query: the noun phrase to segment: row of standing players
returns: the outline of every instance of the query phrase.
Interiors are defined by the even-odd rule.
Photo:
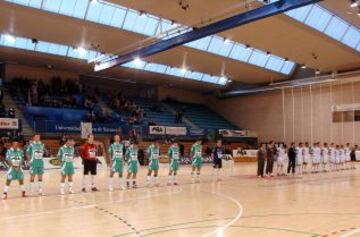
[[[271,149],[267,149],[265,144],[259,149],[259,153],[263,152],[268,157],[274,157],[270,163],[276,162],[278,176],[285,176],[284,167],[287,161],[288,163],[287,173],[297,174],[301,174],[309,172],[314,173],[351,169],[355,169],[356,153],[358,149],[358,145],[351,147],[349,142],[345,146],[325,143],[316,142],[311,147],[308,142],[302,143],[301,141],[297,146],[292,142],[288,150],[286,144],[280,144],[276,149],[271,142],[270,145]],[[272,175],[272,168],[269,168],[269,158],[268,160],[266,170],[266,176],[271,177]],[[258,177],[263,177],[263,174],[261,166],[258,170]],[[266,153],[273,153],[270,156]]]
[[[6,161],[9,167],[7,174],[3,195],[3,199],[7,199],[11,181],[19,181],[22,196],[26,197],[26,189],[24,185],[24,173],[21,167],[26,158],[30,164],[30,180],[29,189],[32,194],[34,190],[36,176],[38,183],[38,191],[39,195],[44,195],[44,184],[43,180],[44,168],[44,162],[43,158],[45,145],[41,141],[40,134],[35,134],[25,152],[25,156],[17,141],[13,141],[11,146],[6,153]],[[127,188],[137,188],[136,180],[139,167],[137,142],[132,140],[126,150],[119,135],[114,135],[113,141],[108,150],[108,154],[110,158],[109,168],[110,167],[108,186],[109,191],[113,191],[113,181],[115,174],[118,174],[119,180],[119,187],[123,190]],[[60,176],[60,194],[65,195],[65,183],[67,179],[67,189],[68,193],[74,193],[73,188],[73,176],[75,173],[74,160],[75,156],[74,141],[71,137],[68,137],[64,145],[60,147],[56,157],[61,161]],[[82,190],[85,193],[87,187],[86,182],[90,172],[91,176],[91,191],[98,191],[95,184],[95,178],[97,174],[97,154],[98,150],[93,135],[89,135],[86,143],[82,146],[80,155],[82,159],[84,167],[83,171]],[[156,141],[147,148],[147,155],[149,159],[147,178],[147,185],[152,185],[152,183],[159,187],[159,179],[158,175],[160,159],[160,148],[159,141]],[[177,143],[174,139],[167,153],[169,161],[168,185],[178,185],[176,178],[180,164],[180,150]],[[202,163],[202,141],[198,140],[191,146],[192,168],[192,182],[200,182],[200,174]],[[221,141],[218,141],[216,146],[213,151],[214,169],[218,180],[220,180],[220,170],[222,167],[222,156],[224,152]],[[127,165],[126,187],[125,184],[125,178],[122,176]]]

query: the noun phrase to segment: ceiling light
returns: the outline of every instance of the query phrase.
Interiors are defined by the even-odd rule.
[[[356,0],[350,0],[350,4],[351,2],[350,6],[353,8],[357,7],[358,5],[358,1]]]
[[[306,69],[307,67],[304,63],[301,67],[302,69]]]
[[[138,66],[142,64],[142,60],[138,57],[133,60],[134,64]]]
[[[315,73],[317,75],[318,75],[322,72],[320,70],[316,70]]]
[[[230,40],[227,38],[225,38],[224,41],[225,44],[230,43]]]
[[[15,37],[9,34],[7,34],[4,36],[6,41],[7,42],[12,44],[13,43],[15,43],[16,39]]]
[[[184,66],[181,70],[181,71],[184,75],[187,71],[187,70]]]
[[[86,49],[82,47],[79,47],[74,50],[81,56],[85,56],[87,52],[87,50]]]

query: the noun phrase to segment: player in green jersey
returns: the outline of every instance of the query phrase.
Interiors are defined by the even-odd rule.
[[[123,175],[123,168],[124,164],[123,159],[124,150],[124,146],[120,141],[120,137],[119,135],[115,135],[113,139],[114,139],[114,141],[110,146],[108,150],[108,154],[110,158],[110,168],[109,187],[109,191],[113,191],[113,177],[115,173],[119,174],[120,183],[120,187],[121,189],[125,189]]]
[[[127,149],[125,155],[127,162],[128,166],[127,183],[127,187],[130,188],[131,188],[131,183],[133,188],[137,188],[136,179],[137,174],[138,170],[139,163],[138,158],[138,152],[137,141],[132,140],[130,145]]]
[[[26,150],[26,154],[27,158],[30,162],[30,193],[32,193],[34,188],[34,183],[36,175],[38,178],[39,191],[39,195],[43,195],[43,185],[44,163],[43,157],[44,153],[44,145],[41,141],[40,138],[40,134],[36,133],[33,137],[33,139],[30,143]]]
[[[61,177],[60,190],[60,194],[63,195],[65,194],[65,182],[66,176],[68,179],[68,192],[72,194],[73,192],[74,194],[73,190],[72,177],[74,173],[74,164],[73,164],[75,152],[74,147],[74,141],[72,138],[68,137],[67,136],[65,144],[61,147],[60,148],[57,155],[58,158],[61,162]]]
[[[157,139],[154,143],[148,146],[147,151],[147,156],[149,161],[147,179],[147,185],[150,186],[152,181],[152,172],[154,172],[155,186],[159,186],[158,179],[159,164],[160,154],[160,143]]]
[[[17,180],[19,181],[21,192],[22,190],[22,197],[26,197],[25,189],[24,184],[24,176],[23,171],[21,167],[24,161],[24,155],[22,150],[19,146],[19,145],[18,141],[14,140],[12,144],[11,148],[8,149],[6,153],[6,161],[9,167],[9,169],[7,173],[6,183],[4,188],[3,199],[7,199],[7,197],[10,185],[12,181]]]
[[[192,145],[191,150],[191,156],[193,160],[192,163],[192,176],[193,182],[200,182],[200,174],[202,163],[202,140],[198,140]],[[195,173],[196,171],[196,175]]]
[[[168,185],[175,184],[173,185],[178,185],[176,181],[176,176],[179,168],[180,160],[180,149],[177,142],[174,140],[173,140],[171,145],[168,150],[169,164],[169,174]]]

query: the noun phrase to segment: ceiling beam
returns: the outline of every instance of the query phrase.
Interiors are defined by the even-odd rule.
[[[288,11],[294,9],[324,0],[281,0],[276,2],[269,4],[263,6],[219,21],[177,36],[151,44],[147,46],[141,47],[123,55],[118,56],[111,60],[104,62],[97,63],[94,68],[95,71],[100,71],[108,69],[131,61],[136,58],[144,58],[173,48],[199,39],[208,36],[212,35],[243,25]]]

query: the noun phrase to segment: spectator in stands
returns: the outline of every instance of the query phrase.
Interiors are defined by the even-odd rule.
[[[15,118],[15,109],[13,108],[9,108],[8,113],[8,117],[11,118]]]
[[[263,142],[260,147],[257,153],[257,162],[258,166],[257,173],[258,178],[263,178],[264,176],[264,170],[266,155],[266,146]]]

